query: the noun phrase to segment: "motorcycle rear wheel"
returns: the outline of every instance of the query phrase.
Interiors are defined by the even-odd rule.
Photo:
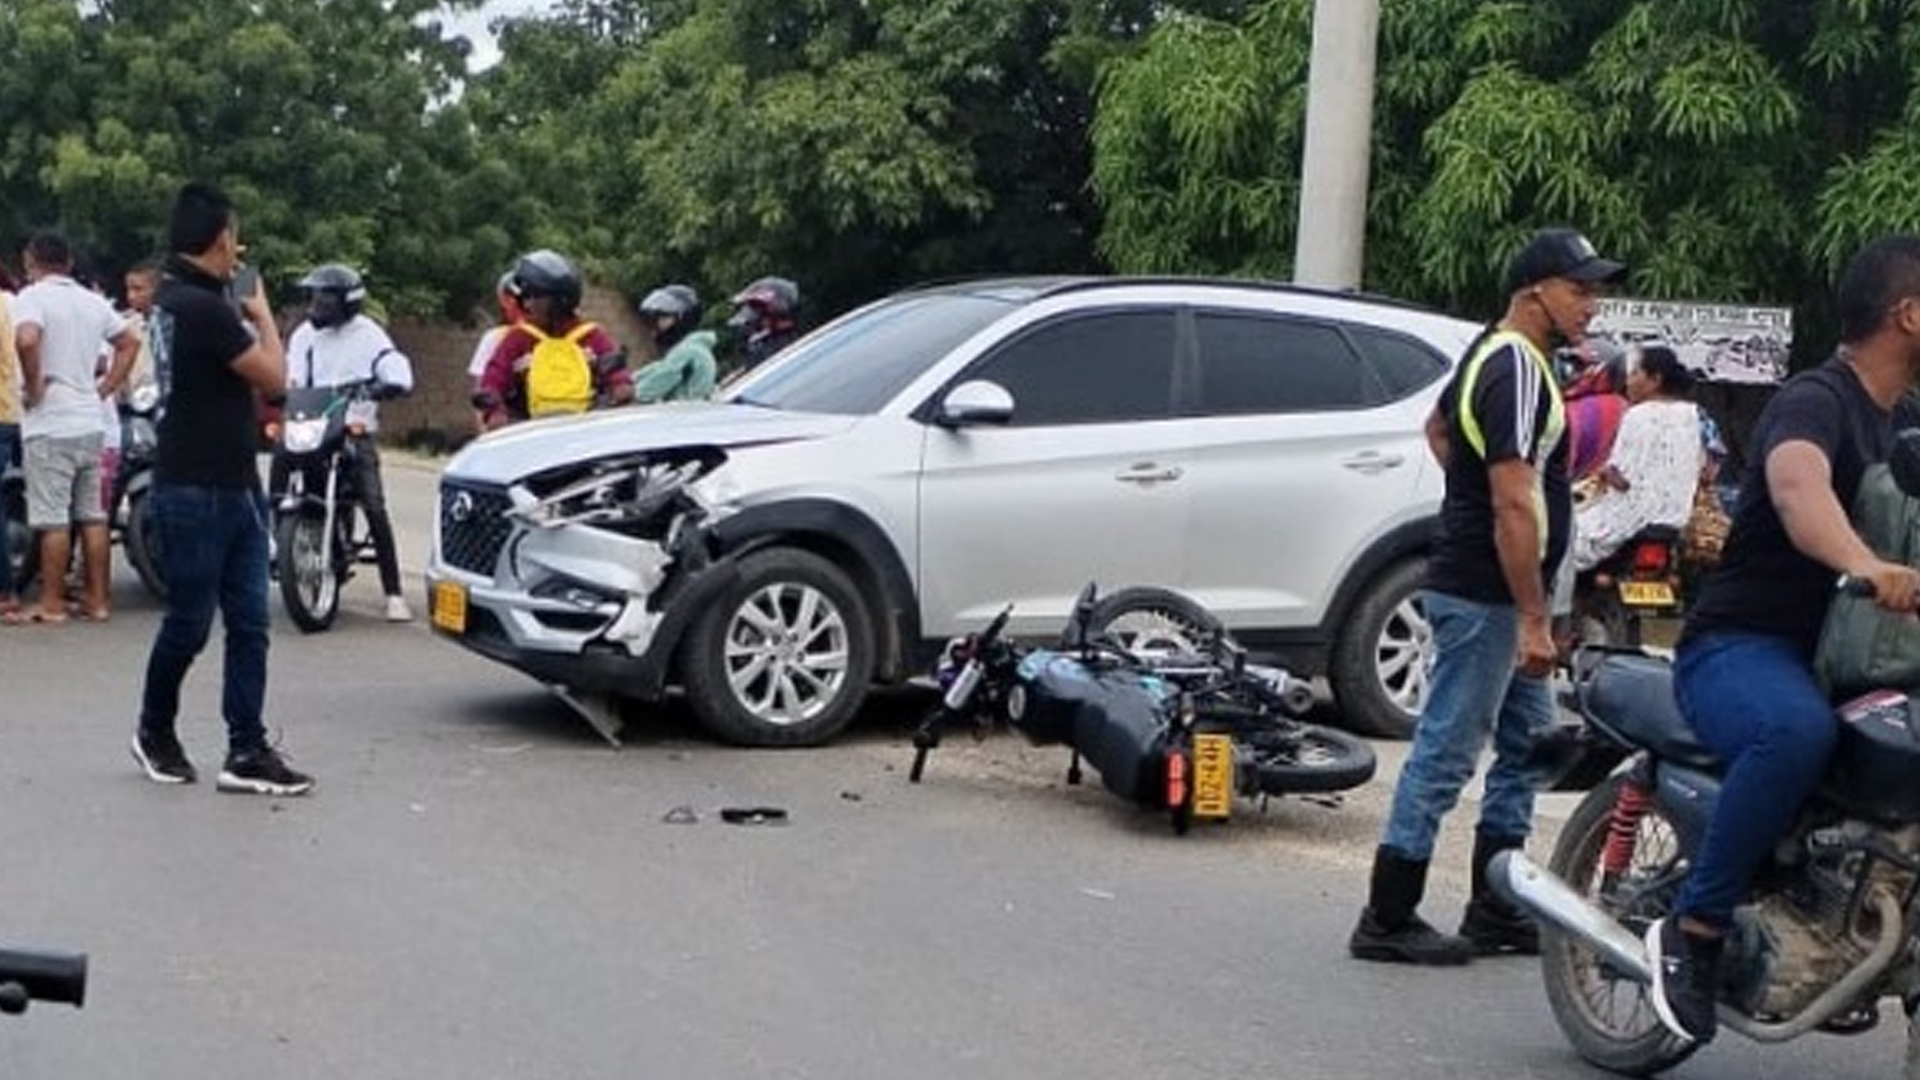
[[[166,599],[166,588],[160,569],[160,540],[153,526],[147,502],[149,496],[143,491],[128,496],[123,544],[128,561],[148,593],[156,599]]]
[[[1648,996],[1650,989],[1608,969],[1600,957],[1576,938],[1541,923],[1542,974],[1551,1012],[1579,1056],[1602,1069],[1642,1077],[1668,1070],[1691,1056],[1700,1045],[1674,1036],[1656,1016]],[[1674,862],[1680,858],[1678,834],[1656,805],[1648,807],[1636,826],[1633,858],[1623,879],[1610,885],[1602,881],[1601,856],[1607,844],[1610,820],[1623,780],[1616,776],[1589,792],[1566,822],[1550,863],[1551,871],[1579,893],[1603,908],[1637,934],[1653,920],[1668,914],[1675,890],[1671,880]]]
[[[1235,749],[1240,761],[1244,794],[1325,794],[1349,790],[1368,782],[1375,774],[1377,763],[1373,748],[1367,741],[1350,733],[1314,724],[1291,721],[1270,733],[1236,739]]]
[[[340,584],[335,568],[335,558],[320,516],[313,514],[290,514],[281,518],[277,528],[277,573],[284,606],[295,625],[304,633],[324,632],[332,625],[338,613]]]
[[[23,520],[7,515],[4,525],[5,556],[10,562],[15,596],[24,595],[38,575],[39,563],[37,536]]]

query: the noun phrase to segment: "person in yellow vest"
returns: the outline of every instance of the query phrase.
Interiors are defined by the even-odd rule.
[[[1496,853],[1522,846],[1531,829],[1537,773],[1530,760],[1536,737],[1554,721],[1548,678],[1556,655],[1549,614],[1550,583],[1567,549],[1572,518],[1566,412],[1549,358],[1556,341],[1581,342],[1603,287],[1625,276],[1624,265],[1601,257],[1586,238],[1570,228],[1541,229],[1511,260],[1506,277],[1507,311],[1471,345],[1425,425],[1430,450],[1445,471],[1445,495],[1422,601],[1436,650],[1429,695],[1373,863],[1368,900],[1348,944],[1352,956],[1365,960],[1433,965],[1466,963],[1473,955],[1538,953],[1537,927],[1490,890],[1487,866]],[[1441,820],[1454,808],[1490,737],[1494,747],[1472,853],[1473,891],[1457,937],[1440,932],[1417,915]]]

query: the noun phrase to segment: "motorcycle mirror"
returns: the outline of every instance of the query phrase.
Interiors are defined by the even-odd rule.
[[[1896,484],[1900,491],[1910,497],[1920,498],[1920,428],[1908,428],[1897,433],[1889,458],[1889,466]]]

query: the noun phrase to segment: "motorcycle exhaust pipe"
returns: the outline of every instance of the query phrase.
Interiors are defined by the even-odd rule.
[[[1496,854],[1488,866],[1494,890],[1538,919],[1584,942],[1622,975],[1641,984],[1651,984],[1653,971],[1642,940],[1553,874],[1541,868],[1515,849]]]

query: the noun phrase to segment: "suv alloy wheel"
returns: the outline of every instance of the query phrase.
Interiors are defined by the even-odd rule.
[[[680,658],[689,701],[702,724],[719,736],[738,744],[767,747],[809,745],[826,741],[850,723],[867,694],[873,667],[873,632],[860,591],[842,570],[823,557],[795,548],[772,548],[748,555],[740,562],[740,582],[697,620]]]

